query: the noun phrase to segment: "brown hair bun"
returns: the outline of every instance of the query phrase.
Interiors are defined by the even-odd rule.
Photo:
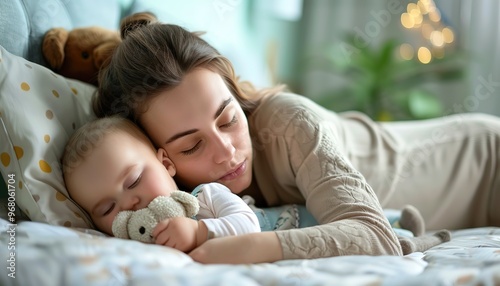
[[[128,34],[136,29],[141,27],[146,26],[152,23],[158,22],[157,18],[153,13],[149,12],[139,12],[141,13],[136,13],[128,16],[123,19],[120,24],[120,29],[121,39],[125,39]]]

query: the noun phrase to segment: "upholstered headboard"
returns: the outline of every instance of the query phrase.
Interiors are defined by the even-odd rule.
[[[35,0],[0,0],[0,45],[13,54],[17,55],[39,64],[45,65],[45,61],[41,53],[41,42],[46,31],[54,27],[63,27],[67,29],[71,29],[77,27],[97,25],[108,28],[114,29],[118,27],[122,12],[127,7],[122,7],[121,1],[115,0],[108,0],[104,1],[94,0],[77,1],[73,0],[47,0],[43,1]]]
[[[208,32],[203,37],[232,61],[238,74],[245,80],[249,80],[259,86],[265,86],[270,84],[270,79],[263,55],[264,51],[254,37],[254,15],[250,12],[252,8],[252,2],[248,0],[233,1],[227,0],[216,1],[196,0],[181,1],[173,0],[61,0],[0,0],[0,45],[13,54],[39,64],[46,65],[41,52],[41,42],[46,31],[54,27],[63,27],[67,29],[95,25],[111,29],[118,29],[121,18],[132,13],[148,10],[155,13],[161,21],[181,25],[193,31],[203,31]]]

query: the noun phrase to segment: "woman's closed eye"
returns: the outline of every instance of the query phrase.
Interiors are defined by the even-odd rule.
[[[199,149],[200,149],[203,142],[200,140],[201,141],[197,141],[195,145],[192,148],[179,152],[183,155],[190,155],[194,153]],[[236,115],[234,115],[230,121],[224,124],[220,125],[220,128],[228,128],[234,125],[238,122],[238,119]]]
[[[231,120],[231,121],[227,123],[220,126],[220,127],[225,128],[231,127],[232,126],[238,122],[238,117],[237,119],[236,115],[234,115]]]
[[[181,154],[185,155],[189,155],[192,154],[197,151],[200,147],[202,142],[200,141],[198,141],[193,147],[187,150],[181,151]]]

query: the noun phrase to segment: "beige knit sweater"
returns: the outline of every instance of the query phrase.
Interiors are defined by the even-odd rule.
[[[321,225],[307,228],[277,231],[285,259],[316,258],[343,255],[402,255],[402,250],[395,234],[383,214],[381,205],[374,192],[363,176],[353,167],[346,153],[346,130],[338,115],[317,105],[307,98],[297,95],[284,93],[267,99],[248,119],[254,148],[254,163],[253,167],[255,181],[269,206],[291,203],[304,204]]]

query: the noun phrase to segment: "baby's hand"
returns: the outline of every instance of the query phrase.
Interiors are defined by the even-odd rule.
[[[203,232],[203,227],[206,227],[203,222],[196,221],[190,218],[182,217],[177,217],[175,218],[170,218],[159,222],[153,231],[152,234],[156,244],[168,246],[185,252],[190,251],[199,245],[198,238],[199,232]]]

